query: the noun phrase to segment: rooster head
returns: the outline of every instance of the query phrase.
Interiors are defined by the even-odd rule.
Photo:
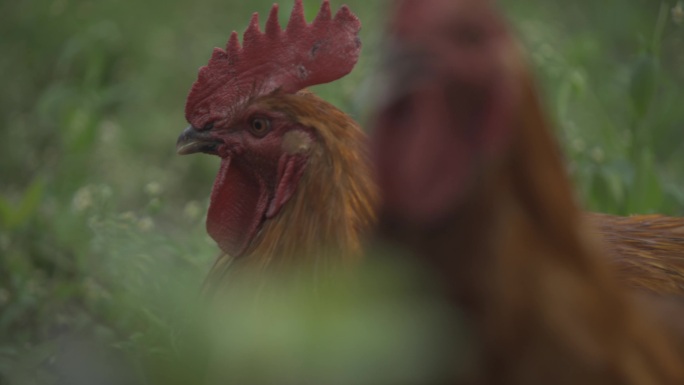
[[[221,157],[221,166],[212,191],[206,229],[223,251],[235,257],[243,254],[264,221],[277,215],[292,196],[306,168],[312,141],[316,140],[316,131],[305,123],[306,111],[298,110],[295,98],[312,98],[311,94],[301,90],[309,86],[333,81],[349,73],[358,59],[360,48],[358,36],[360,22],[345,5],[332,17],[328,0],[324,1],[313,23],[305,22],[301,0],[296,0],[288,25],[284,30],[279,26],[277,3],[271,10],[264,32],[259,31],[258,14],[254,14],[240,44],[237,33],[233,32],[225,49],[216,48],[207,66],[202,67],[187,99],[186,118],[190,124],[177,139],[178,154],[205,153]]]
[[[387,78],[385,93],[376,117],[374,136],[374,147],[385,213],[412,223],[423,224],[439,222],[460,206],[479,175],[477,171],[500,152],[511,135],[510,116],[515,110],[518,97],[512,84],[516,80],[515,71],[511,71],[511,47],[515,46],[502,19],[487,0],[399,0],[389,26],[389,44],[385,70]]]

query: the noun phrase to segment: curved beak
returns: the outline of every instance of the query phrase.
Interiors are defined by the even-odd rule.
[[[202,131],[198,130],[191,126],[189,126],[181,133],[177,140],[176,147],[177,154],[182,155],[197,153],[217,154],[217,149],[221,142],[221,141],[211,135],[209,130]]]

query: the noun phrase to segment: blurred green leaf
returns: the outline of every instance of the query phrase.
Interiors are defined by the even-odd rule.
[[[650,202],[657,202],[663,200],[663,196],[662,183],[660,182],[658,174],[655,169],[654,156],[651,149],[645,148],[640,151],[640,155],[636,169],[634,184],[630,189],[628,211],[631,213],[647,213],[652,211]]]
[[[41,177],[37,177],[25,191],[18,205],[13,205],[0,196],[0,224],[6,229],[11,230],[22,225],[32,218],[32,217],[37,210],[43,198],[45,183]]]
[[[659,65],[658,60],[651,55],[647,54],[642,54],[635,62],[632,72],[630,83],[630,95],[633,107],[635,111],[637,119],[643,118],[647,112],[653,100],[657,84]]]

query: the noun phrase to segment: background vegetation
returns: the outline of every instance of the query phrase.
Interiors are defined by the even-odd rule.
[[[180,347],[188,339],[179,335],[177,324],[187,322],[203,276],[217,250],[204,231],[203,218],[218,159],[204,156],[176,157],[174,140],[184,127],[184,99],[199,66],[205,64],[213,46],[223,46],[231,30],[243,31],[253,10],[264,16],[273,0],[130,1],[38,0],[0,2],[0,85],[0,384],[78,383],[182,383],[183,376],[171,370],[154,370],[158,362],[191,362]],[[684,20],[674,1],[511,0],[502,2],[529,51],[549,109],[558,123],[558,133],[582,199],[590,209],[621,214],[655,212],[684,216]],[[368,119],[382,33],[385,2],[347,0],[363,22],[364,51],[357,69],[347,78],[314,90],[364,123]],[[342,334],[334,322],[319,335],[346,341],[379,341],[348,330]],[[372,336],[389,340],[411,327],[411,320],[382,335],[387,323],[379,321]],[[264,317],[299,322],[302,314],[292,307]],[[368,364],[338,352],[338,359],[359,372]],[[253,362],[253,372],[288,355],[283,352]],[[386,364],[398,368],[416,358],[388,355]],[[126,378],[110,364],[120,360],[132,369]],[[246,349],[260,342],[258,332],[241,340]],[[310,21],[318,8],[317,1],[305,1]],[[373,306],[352,301],[346,311]],[[285,19],[291,5],[284,1],[280,15]],[[382,374],[362,371],[379,382]],[[263,349],[279,352],[264,341]],[[255,330],[269,329],[270,325],[258,324]],[[393,344],[378,344],[396,352]],[[284,379],[281,367],[272,370]],[[424,343],[432,336],[415,337]],[[297,332],[284,326],[284,334]],[[343,2],[332,0],[334,9]]]

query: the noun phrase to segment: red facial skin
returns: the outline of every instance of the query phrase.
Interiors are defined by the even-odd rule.
[[[224,252],[234,256],[242,255],[264,220],[275,216],[292,195],[305,169],[307,158],[306,154],[300,153],[291,154],[284,151],[282,143],[285,133],[296,129],[311,135],[307,129],[289,119],[285,114],[271,110],[260,109],[257,102],[252,105],[230,126],[215,125],[206,133],[217,142],[215,152],[205,151],[222,157],[221,166],[213,187],[207,221],[207,229],[209,234]],[[261,127],[258,131],[255,126]]]

